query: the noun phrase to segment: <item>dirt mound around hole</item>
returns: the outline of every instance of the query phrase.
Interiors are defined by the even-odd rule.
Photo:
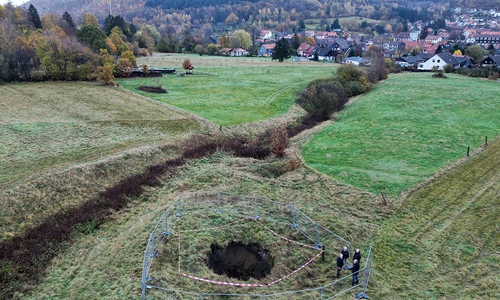
[[[251,279],[249,278],[261,279],[271,273],[271,257],[268,250],[262,248],[259,243],[251,243],[247,244],[237,241],[232,241],[225,247],[214,244],[210,245],[211,250],[208,254],[208,266],[215,274],[222,275],[224,274],[230,277],[245,281]]]

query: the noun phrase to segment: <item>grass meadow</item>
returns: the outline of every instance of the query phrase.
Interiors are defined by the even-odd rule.
[[[336,122],[327,127],[303,147],[303,154],[307,164],[326,174],[347,183],[374,193],[384,192],[396,195],[435,173],[439,169],[467,154],[468,146],[472,150],[484,143],[486,135],[491,138],[499,134],[500,121],[499,99],[495,96],[498,92],[499,87],[498,83],[456,75],[447,75],[448,79],[435,79],[428,73],[393,74],[386,80],[378,84],[372,92],[363,96],[344,110]]]
[[[12,84],[0,86],[0,186],[2,193],[0,204],[5,207],[0,212],[0,240],[12,236],[37,223],[64,207],[78,203],[78,199],[85,197],[84,188],[72,185],[72,180],[77,181],[95,191],[91,186],[103,180],[110,181],[109,170],[103,167],[98,171],[82,167],[69,171],[73,179],[63,178],[55,179],[53,174],[79,164],[94,162],[128,150],[140,147],[147,147],[181,139],[190,131],[196,131],[201,127],[193,118],[118,89],[85,83],[36,83]],[[56,180],[63,184],[64,188],[57,191],[46,189]],[[92,171],[100,174],[98,179],[91,175]],[[70,195],[64,194],[63,189],[68,191]],[[149,152],[158,152],[150,148]],[[114,165],[117,170],[122,168]]]
[[[204,57],[192,55],[160,55],[139,59],[138,64],[147,64],[153,67],[175,67],[176,71],[184,73],[182,63],[185,58],[190,59],[194,67],[194,74],[182,77],[172,74],[158,78],[136,78],[116,80],[122,87],[159,101],[175,106],[207,119],[219,125],[225,126],[252,122],[269,119],[286,113],[292,107],[296,93],[306,86],[312,79],[330,77],[334,68],[334,64],[311,62],[290,62],[280,63],[267,58]],[[136,88],[143,85],[155,86],[160,85],[167,90],[168,94],[156,94],[136,91]]]
[[[371,299],[495,299],[500,297],[498,203],[500,176],[500,139],[492,138],[498,134],[498,111],[490,95],[499,89],[497,83],[452,75],[446,80],[431,79],[431,73],[391,75],[372,92],[357,99],[338,118],[293,137],[284,157],[260,160],[238,157],[222,152],[187,162],[173,172],[167,172],[158,185],[145,187],[142,194],[129,198],[125,209],[109,212],[109,220],[95,230],[72,233],[71,239],[58,245],[59,253],[46,267],[38,282],[23,282],[15,294],[14,299],[128,299],[141,297],[141,275],[144,250],[151,232],[168,206],[182,193],[218,190],[241,195],[255,196],[292,204],[316,221],[348,240],[365,255],[370,245],[374,246],[374,269],[367,292]],[[198,74],[184,77],[170,75],[161,79],[169,94],[159,97],[84,83],[9,84],[0,86],[0,157],[1,179],[0,241],[19,235],[60,211],[94,197],[128,176],[141,173],[148,167],[179,155],[179,141],[200,130],[200,125],[191,116],[169,108],[161,103],[173,104],[228,128],[223,134],[239,133],[243,127],[229,126],[251,120],[278,124],[292,105],[295,93],[311,79],[330,76],[335,65],[288,62],[282,64],[259,58],[231,58],[179,55],[155,55],[138,61],[157,67],[175,67],[179,72],[184,58],[190,58]],[[309,288],[312,277],[319,282],[332,281],[338,249],[327,249],[325,260],[294,274],[279,289]],[[183,290],[218,290],[207,283],[179,279]],[[156,85],[156,79],[118,80],[120,86],[132,91],[139,85]],[[483,143],[485,134],[490,137],[488,146],[464,158],[467,146],[475,148]],[[410,187],[401,197],[388,197],[386,205],[378,192],[382,188],[394,195]],[[209,249],[209,244],[185,241],[186,249]],[[356,289],[337,299],[351,299],[362,289]],[[450,168],[438,176],[428,177],[448,163]],[[161,294],[166,299],[192,299],[186,296]],[[258,131],[262,123],[254,122],[247,125]],[[304,299],[303,295],[289,295],[286,299]],[[245,226],[240,235],[248,238],[249,231]],[[339,163],[346,170],[335,173]],[[287,253],[280,249],[270,249],[276,253]]]

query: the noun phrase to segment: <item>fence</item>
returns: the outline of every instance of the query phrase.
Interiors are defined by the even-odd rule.
[[[346,245],[353,254],[353,248],[350,242],[330,230],[315,222],[304,213],[292,205],[256,197],[243,196],[216,191],[211,192],[181,195],[168,207],[151,233],[144,254],[143,266],[141,282],[142,288],[142,299],[155,298],[180,299],[204,299],[226,297],[233,297],[243,299],[292,299],[296,298],[333,299],[354,289],[366,291],[371,273],[372,251],[370,247],[364,266],[359,272],[359,285],[351,286],[351,274],[318,287],[289,291],[278,291],[270,289],[271,286],[294,275],[318,257],[326,253],[336,258],[339,249]],[[220,282],[186,274],[181,271],[181,260],[185,261],[190,259],[181,255],[181,233],[211,230],[214,222],[218,222],[218,228],[222,228],[241,222],[255,222],[276,237],[298,244],[302,247],[315,250],[308,262],[282,278],[277,278],[268,284],[258,284],[252,285],[263,287],[257,293],[240,288],[237,292],[225,292],[186,291],[177,286],[171,286],[173,276],[169,278],[164,272],[153,272],[154,268],[153,264],[158,258],[159,254],[165,255],[173,255],[173,247],[167,247],[166,243],[175,241],[174,235],[178,234],[179,243],[178,256],[178,268],[175,272],[178,278],[183,276],[198,280],[226,286],[250,286],[250,284]],[[173,272],[173,265],[168,269]],[[192,230],[181,230],[187,228]]]

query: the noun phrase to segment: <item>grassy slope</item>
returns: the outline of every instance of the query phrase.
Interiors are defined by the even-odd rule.
[[[500,212],[500,141],[491,145],[480,155],[471,159],[464,164],[410,195],[403,204],[397,216],[387,221],[380,229],[374,244],[376,251],[376,281],[370,290],[382,299],[391,298],[395,295],[405,299],[500,299],[500,224],[498,219]]]
[[[197,127],[196,123],[185,116],[156,104],[112,88],[82,83],[38,83],[34,84],[11,84],[0,87],[1,98],[0,103],[0,144],[4,145],[0,153],[0,189],[15,184],[19,181],[36,172],[42,172],[55,166],[72,164],[85,161],[139,146],[149,144],[153,141],[163,142]]]
[[[493,96],[498,90],[498,83],[449,74],[449,79],[433,79],[429,73],[393,74],[389,79],[380,83],[373,92],[363,96],[344,111],[338,121],[313,138],[311,142],[304,147],[303,153],[307,163],[318,170],[352,185],[377,193],[386,189],[392,194],[397,194],[432,174],[445,165],[465,155],[468,147],[475,148],[484,142],[485,136],[493,137],[497,135],[500,128],[500,112],[497,97]]]
[[[116,80],[123,87],[133,91],[141,85],[156,85],[160,84],[167,90],[169,94],[150,94],[137,91],[143,95],[178,107],[224,126],[252,122],[271,118],[285,113],[291,108],[296,93],[313,79],[330,76],[334,66],[330,64],[319,64],[315,62],[295,62],[279,63],[270,59],[258,58],[210,57],[202,58],[194,56],[180,55],[168,56],[164,55],[146,59],[141,59],[138,64],[145,63],[155,67],[175,67],[178,72],[183,72],[182,63],[185,58],[190,59],[195,67],[193,75],[183,77],[174,75],[170,75],[159,78],[141,78]]]
[[[429,281],[431,267],[442,261],[435,258],[432,263],[419,265],[414,257],[423,257],[419,250],[433,250],[448,247],[448,240],[451,248],[484,259],[482,267],[490,266],[491,276],[483,280],[482,292],[492,295],[498,290],[498,251],[492,250],[494,246],[498,249],[498,223],[483,223],[484,213],[491,213],[493,221],[498,214],[497,209],[479,207],[479,218],[475,216],[461,221],[478,224],[484,230],[478,233],[475,241],[457,242],[467,230],[452,222],[465,214],[466,210],[481,201],[474,200],[468,205],[457,206],[454,214],[436,215],[437,223],[448,229],[425,241],[426,229],[432,228],[433,223],[424,223],[412,211],[418,211],[432,222],[431,207],[435,202],[421,198],[425,193],[410,198],[403,206],[401,218],[390,219],[396,206],[382,207],[378,198],[325,176],[321,176],[307,168],[301,168],[277,178],[266,177],[273,169],[273,163],[233,158],[227,155],[218,154],[213,157],[191,163],[172,178],[165,178],[163,187],[150,190],[127,209],[114,216],[116,220],[103,226],[100,230],[88,235],[77,237],[68,249],[64,250],[49,268],[49,273],[40,285],[27,298],[80,299],[98,298],[103,299],[127,299],[140,296],[140,277],[145,240],[168,204],[181,192],[212,190],[218,189],[241,194],[253,195],[293,203],[310,215],[313,219],[337,232],[364,250],[375,240],[376,270],[369,289],[371,298],[399,298],[398,293],[416,296],[411,298],[427,299],[430,292],[440,296],[455,292],[458,285],[465,283],[472,286],[481,279],[476,276],[444,286],[441,291],[422,286]],[[454,191],[448,187],[462,188],[469,181],[461,181],[457,176],[457,181],[449,182],[442,189],[442,194],[449,207],[462,197],[450,201],[445,195]],[[493,194],[490,204],[498,203],[498,183],[487,181],[483,190],[491,184]],[[332,276],[335,256],[330,256],[324,267],[326,276]],[[464,261],[451,264],[445,268],[471,268],[468,255]],[[470,288],[455,298],[468,299],[476,297],[478,291]],[[451,279],[437,271],[434,282],[446,282]],[[307,281],[306,273],[298,273],[294,279],[299,284]],[[77,189],[85,190],[95,182],[78,182]],[[61,183],[64,188],[65,182],[45,182],[55,190]],[[72,173],[58,174],[58,177],[67,176],[68,181],[78,176]],[[406,237],[401,234],[407,228],[416,237]],[[102,173],[108,174],[115,168],[104,166]],[[499,165],[491,160],[485,164],[494,167]],[[410,270],[401,267],[409,260]],[[145,161],[149,157],[139,157],[135,160]],[[427,208],[418,206],[420,202],[428,204]],[[36,196],[38,188],[34,188],[30,192]],[[488,248],[478,256],[474,253]],[[489,247],[476,248],[487,244],[494,245]],[[498,180],[498,173],[490,175]],[[488,178],[489,174],[483,174],[482,178]],[[403,276],[403,281],[395,275]],[[345,299],[353,299],[351,294]]]
[[[2,195],[0,202],[4,209],[0,210],[0,240],[19,233],[41,221],[63,207],[76,204],[90,196],[87,192],[95,193],[116,180],[115,175],[124,172],[136,172],[142,164],[142,168],[157,150],[151,149],[142,154],[136,151],[134,158],[129,157],[122,160],[127,161],[128,167],[109,162],[99,167],[81,167],[68,172],[66,176],[51,176],[56,172],[74,165],[88,162],[137,147],[178,140],[189,131],[200,128],[196,121],[157,104],[117,89],[84,83],[29,83],[0,85],[0,146],[0,191]],[[60,185],[57,189],[53,191],[53,185]],[[135,161],[140,157],[146,162]]]

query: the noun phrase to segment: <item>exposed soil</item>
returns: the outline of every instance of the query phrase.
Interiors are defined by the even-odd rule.
[[[151,93],[166,93],[168,92],[164,89],[160,87],[154,86],[141,86],[136,89],[139,90]]]
[[[251,243],[247,244],[237,241],[232,241],[225,247],[214,244],[210,245],[211,250],[208,254],[208,266],[215,274],[222,275],[224,274],[230,277],[245,281],[251,278],[260,279],[265,278],[271,271],[271,257],[267,249],[263,249],[259,243]]]

